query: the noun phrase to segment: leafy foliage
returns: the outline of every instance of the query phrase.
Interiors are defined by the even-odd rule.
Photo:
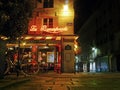
[[[33,1],[35,0],[0,0],[0,34],[8,37],[12,38],[12,39],[20,36],[26,33],[27,32],[29,17],[33,16],[32,15],[32,12],[34,8],[34,6],[33,8],[34,4]]]

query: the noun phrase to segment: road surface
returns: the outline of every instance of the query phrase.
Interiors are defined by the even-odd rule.
[[[15,85],[5,89],[6,90],[35,90],[120,90],[120,73],[106,73],[108,74],[102,73],[83,73],[71,74],[65,73],[67,74],[56,74],[52,73],[50,74],[46,74],[38,75],[30,78],[32,79],[28,82],[17,85]]]

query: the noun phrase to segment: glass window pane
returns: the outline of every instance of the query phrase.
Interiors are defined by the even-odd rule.
[[[49,27],[52,28],[53,28],[53,19],[51,17],[49,20]]]
[[[49,0],[49,8],[53,8],[53,0]]]
[[[44,8],[48,8],[48,0],[44,0],[43,7]]]
[[[45,18],[43,22],[43,25],[47,25],[47,18]]]

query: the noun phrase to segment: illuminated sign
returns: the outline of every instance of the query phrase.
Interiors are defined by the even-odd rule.
[[[71,50],[73,48],[69,45],[66,45],[65,48],[65,50]]]
[[[57,28],[47,28],[47,26],[45,25],[43,25],[40,30],[41,31],[46,32],[59,33],[65,31],[67,31],[67,27],[61,28],[55,27]]]
[[[38,30],[36,25],[32,25],[30,28],[30,31],[35,31],[40,30],[40,32],[55,33],[60,33],[68,30],[68,28],[66,27],[61,28],[57,27],[53,28],[49,28],[45,25],[44,25],[39,29]]]
[[[36,25],[32,25],[30,29],[30,31],[37,31],[37,26]]]

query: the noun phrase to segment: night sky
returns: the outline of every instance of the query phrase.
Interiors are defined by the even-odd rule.
[[[96,9],[97,1],[100,1],[98,0],[75,0],[74,8],[75,10],[75,33],[77,33],[77,32],[83,24],[88,18],[95,10]]]

